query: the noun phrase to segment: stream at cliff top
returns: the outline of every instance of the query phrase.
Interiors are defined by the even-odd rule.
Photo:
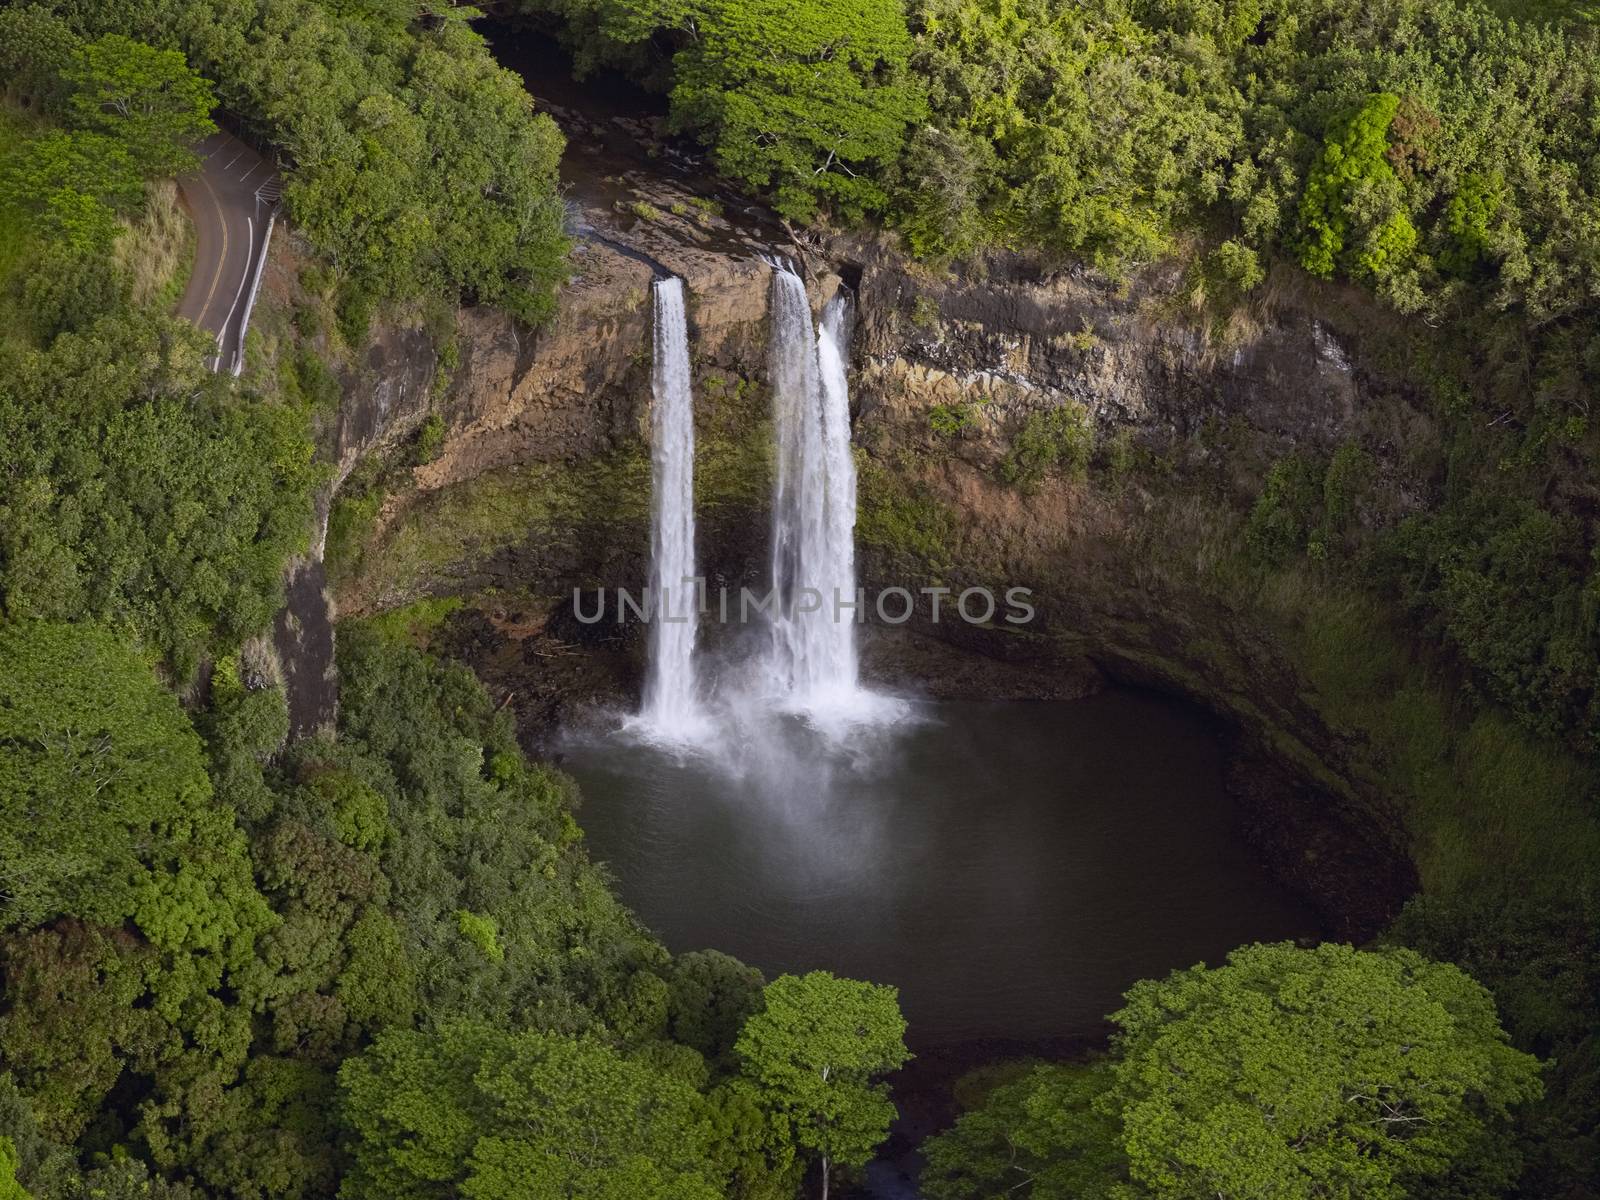
[[[1239,837],[1222,780],[1222,748],[1210,722],[1191,709],[1144,693],[1113,691],[1085,701],[1017,703],[947,702],[920,706],[922,719],[852,747],[827,743],[798,721],[786,726],[781,748],[740,771],[617,738],[569,740],[564,765],[583,789],[580,818],[594,857],[610,865],[622,897],[674,952],[710,947],[730,952],[772,975],[818,968],[898,986],[914,1050],[1003,1037],[1014,1041],[1096,1035],[1130,983],[1202,960],[1214,962],[1240,943],[1317,934],[1314,914],[1268,877]]]

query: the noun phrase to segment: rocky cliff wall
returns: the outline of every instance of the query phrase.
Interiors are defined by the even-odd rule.
[[[980,273],[930,273],[875,240],[841,238],[800,248],[818,304],[843,282],[857,295],[852,381],[862,498],[858,542],[866,586],[1031,587],[1039,616],[1025,628],[928,621],[872,635],[869,665],[881,676],[946,694],[1078,695],[1100,675],[1181,692],[1226,717],[1237,732],[1235,783],[1259,838],[1350,929],[1376,928],[1412,886],[1400,821],[1362,772],[1358,745],[1329,726],[1259,596],[1231,587],[1242,521],[1273,465],[1291,453],[1323,459],[1357,445],[1382,478],[1361,503],[1403,509],[1426,491],[1433,433],[1424,408],[1360,363],[1364,315],[1335,292],[1305,297],[1280,289],[1222,338],[1185,307],[1185,280],[1175,269],[1153,268],[1126,282],[997,258]],[[626,633],[579,628],[567,617],[572,589],[642,585],[647,567],[650,281],[664,271],[686,279],[696,389],[701,560],[714,582],[758,584],[764,568],[770,462],[766,383],[769,270],[750,245],[708,244],[699,218],[665,196],[643,216],[621,215],[582,243],[553,325],[529,332],[495,311],[465,310],[444,354],[421,332],[388,331],[347,382],[336,447],[342,478],[354,457],[396,444],[433,411],[444,433],[428,462],[392,465],[359,528],[359,554],[334,568],[339,611],[361,615],[446,595],[467,600],[448,634],[532,726],[562,718],[565,701],[627,691],[636,682],[640,644]]]

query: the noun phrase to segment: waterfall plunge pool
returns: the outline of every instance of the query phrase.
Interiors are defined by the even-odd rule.
[[[563,766],[578,780],[584,799],[580,817],[593,857],[610,865],[622,897],[674,952],[711,947],[734,954],[769,975],[819,969],[898,986],[915,1051],[997,1040],[1021,1043],[1097,1037],[1129,984],[1204,960],[1213,964],[1240,943],[1318,935],[1314,913],[1269,877],[1242,839],[1223,782],[1223,743],[1209,720],[1195,710],[1150,694],[1118,690],[1071,702],[942,702],[917,705],[918,717],[845,747],[824,743],[797,720],[778,724],[764,747],[736,738],[743,759],[736,767],[717,757],[679,756],[624,739],[570,738]]]

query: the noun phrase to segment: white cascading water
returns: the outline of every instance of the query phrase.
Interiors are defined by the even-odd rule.
[[[856,591],[853,542],[856,511],[856,483],[851,443],[845,345],[848,305],[842,294],[830,302],[814,337],[808,296],[801,278],[783,264],[774,264],[771,360],[777,457],[772,520],[771,585],[781,599],[771,626],[763,671],[770,698],[824,722],[859,719],[869,694],[859,688],[855,639]]]
[[[843,598],[864,602],[856,587],[854,539],[857,505],[856,473],[852,445],[847,374],[849,302],[842,290],[825,306],[817,336],[822,418],[822,446],[828,493],[826,512],[826,565],[823,572]],[[855,691],[859,676],[854,617],[858,609],[846,610],[837,625],[838,633],[829,646],[826,662],[829,679],[837,686]]]
[[[649,666],[639,722],[648,734],[678,742],[698,736],[702,726],[694,663],[699,598],[695,589],[694,434],[691,377],[682,279],[672,277],[653,284],[654,314],[652,445],[653,513],[651,540]]]
[[[905,702],[860,688],[853,603],[858,603],[853,543],[857,501],[846,368],[849,306],[843,293],[826,306],[819,329],[814,329],[805,284],[787,265],[775,261],[770,359],[774,402],[776,461],[771,537],[770,585],[779,602],[769,614],[762,647],[702,699],[696,676],[698,596],[694,547],[693,418],[683,283],[675,278],[656,282],[652,420],[653,514],[651,544],[649,660],[642,709],[626,726],[652,743],[709,755],[731,769],[772,783],[833,769],[797,733],[806,727],[832,745],[862,746],[856,735],[899,720],[908,712]],[[780,718],[801,716],[800,727]]]

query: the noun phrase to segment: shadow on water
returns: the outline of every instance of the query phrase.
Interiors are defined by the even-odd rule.
[[[772,974],[818,968],[899,986],[914,1050],[989,1038],[1094,1037],[1130,982],[1219,956],[1240,943],[1315,934],[1314,914],[1270,878],[1241,840],[1223,783],[1221,743],[1206,718],[1169,700],[1117,690],[1086,701],[1067,703],[942,703],[923,706],[922,720],[895,727],[849,753],[835,753],[793,721],[776,749],[746,756],[739,771],[700,757],[677,758],[620,740],[571,743],[566,764],[586,797],[581,819],[594,855],[615,871],[622,896],[675,952],[714,945]]]
[[[566,763],[586,797],[581,817],[593,854],[614,870],[621,895],[675,952],[716,946],[772,974],[821,968],[898,987],[917,1061],[897,1080],[902,1143],[949,1120],[941,1098],[961,1071],[1004,1054],[1062,1054],[1095,1044],[1131,982],[1221,957],[1239,944],[1317,935],[1314,913],[1272,880],[1242,840],[1224,784],[1222,740],[1206,717],[1180,704],[1141,692],[1113,691],[1079,702],[926,704],[919,716],[851,754],[835,753],[798,722],[736,771],[710,757],[677,757],[617,739],[572,741]],[[912,1195],[888,1161],[878,1165],[874,1195]]]

